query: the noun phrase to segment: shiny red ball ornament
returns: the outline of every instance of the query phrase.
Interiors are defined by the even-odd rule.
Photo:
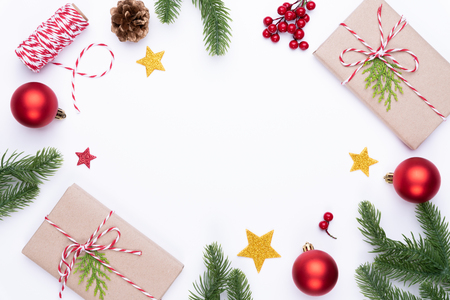
[[[409,202],[416,203],[423,203],[433,198],[439,190],[441,182],[441,179],[439,171],[433,163],[426,159],[419,157],[412,157],[399,164],[393,173],[389,173],[385,176],[385,180],[390,183],[393,183],[395,190],[400,197]]]
[[[336,284],[338,279],[338,268],[336,262],[330,255],[323,251],[315,250],[311,243],[306,243],[303,247],[303,252],[295,261],[292,270],[292,275],[295,285],[304,293],[310,296],[321,296],[326,294],[332,290]]]
[[[29,82],[16,89],[12,96],[10,105],[13,116],[19,123],[27,127],[34,128],[38,128],[46,126],[56,117],[58,110],[58,102],[55,93],[47,85],[37,82]]]

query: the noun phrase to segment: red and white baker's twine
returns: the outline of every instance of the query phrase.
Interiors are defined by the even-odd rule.
[[[359,67],[351,74],[352,75],[340,84],[344,85],[349,82],[364,65],[367,62],[378,58],[386,64],[398,77],[402,79],[404,83],[412,89],[420,99],[421,99],[438,115],[444,120],[446,120],[445,116],[440,113],[434,106],[411,85],[385,58],[389,58],[398,68],[406,72],[413,72],[417,71],[419,64],[418,58],[414,53],[407,49],[400,48],[388,49],[386,50],[387,45],[391,39],[393,39],[408,23],[403,16],[391,30],[385,41],[384,37],[381,19],[382,4],[380,6],[377,12],[379,31],[380,29],[380,36],[381,44],[377,50],[375,50],[369,45],[351,29],[344,23],[340,24],[356,37],[359,41],[369,49],[369,51],[360,50],[355,48],[349,48],[343,51],[339,57],[341,64],[347,67],[353,67],[359,65]],[[395,53],[398,52],[405,52],[409,54],[413,57],[416,66],[412,69],[408,69],[399,64],[399,62],[389,53]],[[349,64],[344,62],[343,55],[348,52],[356,52],[369,56],[364,60],[359,61]]]
[[[61,50],[72,43],[76,36],[86,29],[89,24],[77,10],[69,3],[56,11],[54,15],[40,25],[35,32],[19,45],[15,51],[20,60],[33,72],[38,73],[46,64],[51,63],[72,71],[72,98],[75,109],[79,112],[76,102],[75,95],[75,75],[77,74],[85,77],[94,78],[105,76],[111,70],[114,60],[114,55],[110,48],[104,44],[91,44],[82,51],[76,61],[74,68],[67,67],[59,63],[52,62]],[[91,75],[77,71],[78,67],[79,61],[86,51],[95,46],[107,47],[111,55],[111,62],[109,68],[99,75]]]
[[[76,262],[77,256],[78,258],[83,251],[90,255],[114,273],[130,284],[141,292],[146,296],[150,298],[155,299],[154,297],[127,278],[108,264],[102,260],[93,253],[95,251],[110,250],[127,253],[138,255],[140,256],[142,253],[141,251],[129,250],[113,247],[118,242],[121,235],[120,230],[116,227],[112,227],[104,231],[96,237],[96,235],[113,213],[112,210],[90,237],[84,245],[79,243],[57,225],[48,219],[48,215],[44,219],[70,240],[74,243],[67,246],[62,253],[62,257],[58,267],[58,272],[61,277],[59,280],[62,284],[61,291],[58,296],[62,299],[62,295],[69,276]],[[114,241],[108,245],[96,245],[95,243],[97,240],[111,231],[116,231],[118,235]],[[73,257],[70,263],[67,262],[68,257],[73,253]],[[63,263],[66,266],[63,272]]]

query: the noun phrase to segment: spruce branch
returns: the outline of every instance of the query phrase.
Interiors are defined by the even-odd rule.
[[[175,20],[178,16],[181,8],[181,0],[158,0],[155,4],[155,12],[162,23],[167,24],[175,22]]]
[[[197,295],[190,291],[189,300],[220,300],[220,294],[225,291],[228,277],[230,272],[230,263],[228,258],[224,258],[224,254],[220,245],[215,242],[205,247],[204,256],[203,260],[207,269],[202,276],[199,276],[199,283],[195,282],[193,285]]]
[[[252,300],[252,295],[248,281],[244,273],[239,269],[233,269],[230,274],[227,280],[228,287],[227,292],[228,290],[228,300]]]
[[[89,254],[86,253],[82,256],[76,258],[81,262],[77,262],[75,267],[74,274],[80,271],[80,276],[79,285],[87,278],[86,292],[95,281],[94,297],[99,293],[99,299],[104,300],[105,290],[108,290],[106,283],[102,278],[109,280],[111,279],[106,275],[106,271],[113,272],[101,263]],[[109,264],[109,262],[105,256],[105,254],[97,251],[92,252],[99,258],[106,263]],[[102,271],[102,266],[104,271]]]
[[[49,176],[53,175],[62,164],[62,155],[54,148],[45,148],[37,152],[35,156],[22,156],[23,152],[19,154],[15,151],[7,158],[7,150],[2,156],[0,162],[0,221],[3,217],[10,216],[11,213],[23,208],[32,202],[37,196],[39,192],[39,185]]]
[[[425,299],[434,300],[450,300],[449,296],[444,289],[437,285],[435,285],[429,282],[425,282],[421,284],[419,288],[421,297]]]
[[[9,186],[0,193],[0,222],[5,217],[9,217],[12,212],[16,212],[18,209],[22,209],[30,204],[37,196],[39,192],[38,186],[28,183],[22,182],[15,185]]]
[[[404,291],[392,285],[388,278],[383,275],[378,271],[374,265],[366,263],[356,269],[356,276],[357,283],[360,289],[362,294],[366,297],[373,300],[420,300],[420,298],[414,295],[409,292]]]
[[[42,150],[37,151],[36,156],[27,156],[20,158],[22,153],[13,152],[13,153],[9,158],[5,160],[6,152],[2,157],[0,168],[0,178],[3,177],[9,178],[13,177],[17,180],[37,185],[42,183],[42,180],[46,180],[47,177],[53,175],[62,164],[62,155],[54,148],[45,148]]]
[[[370,66],[363,71],[363,74],[369,72],[369,76],[365,79],[366,83],[366,89],[373,84],[373,99],[379,94],[379,103],[383,100],[385,100],[383,105],[387,106],[386,111],[390,111],[392,96],[398,102],[398,98],[396,93],[397,91],[403,94],[402,88],[400,85],[401,81],[391,68],[390,68],[379,58],[374,59],[366,62],[364,66]],[[389,63],[392,68],[398,68],[397,64]],[[392,84],[394,84],[394,91],[392,88]],[[386,93],[389,95],[385,98]]]
[[[425,238],[419,234],[416,238],[412,232],[410,238],[403,235],[404,242],[395,241],[387,238],[384,231],[380,226],[381,214],[369,201],[362,201],[359,206],[359,212],[362,217],[357,219],[361,226],[360,230],[368,243],[374,246],[374,252],[378,254],[372,266],[362,265],[357,271],[357,281],[365,283],[359,286],[364,295],[371,289],[384,293],[382,289],[387,285],[383,283],[379,288],[375,283],[385,281],[389,279],[399,280],[410,285],[419,284],[422,297],[432,300],[437,299],[448,299],[448,293],[450,289],[450,233],[448,229],[448,224],[434,205],[429,202],[416,205],[416,216],[424,231]],[[383,299],[374,297],[373,299]]]

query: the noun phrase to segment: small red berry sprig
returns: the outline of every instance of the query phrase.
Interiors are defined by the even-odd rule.
[[[306,0],[299,0],[291,4],[287,2],[283,3],[283,5],[278,7],[277,11],[280,17],[273,19],[269,16],[265,17],[263,21],[264,24],[267,28],[262,32],[264,38],[270,38],[272,42],[277,43],[280,39],[279,33],[287,32],[293,35],[293,40],[290,40],[289,47],[294,50],[298,48],[305,50],[309,48],[309,44],[305,41],[298,42],[302,40],[305,34],[302,28],[304,28],[311,18],[306,14],[306,10],[314,10],[316,6],[315,2]],[[277,21],[275,25],[273,21]]]
[[[324,219],[324,221],[322,221],[319,223],[319,227],[323,230],[325,230],[327,234],[331,237],[335,239],[337,239],[337,238],[333,236],[329,233],[327,229],[328,229],[329,223],[332,219],[333,221],[333,214],[329,212],[326,212],[323,217]]]

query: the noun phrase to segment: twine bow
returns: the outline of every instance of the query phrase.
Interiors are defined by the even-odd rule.
[[[360,66],[345,80],[340,84],[344,85],[348,83],[364,65],[364,64],[377,58],[384,62],[388,68],[394,72],[401,80],[415,92],[417,96],[421,99],[438,115],[445,121],[447,119],[438,110],[407,81],[385,58],[388,58],[400,69],[406,72],[414,72],[418,70],[419,64],[418,58],[414,53],[407,49],[402,48],[386,49],[388,44],[408,23],[404,17],[402,16],[392,29],[386,39],[384,41],[384,37],[381,19],[382,4],[377,10],[378,24],[380,32],[380,40],[381,42],[379,47],[376,51],[343,22],[340,24],[356,37],[361,43],[369,49],[369,51],[360,50],[355,48],[348,48],[342,52],[339,58],[342,65],[346,67]],[[408,69],[402,66],[390,53],[405,52],[413,57],[415,65],[413,69]],[[352,63],[344,63],[343,55],[348,52],[355,52],[363,54],[368,57],[364,60],[359,61]]]
[[[66,246],[62,253],[62,257],[58,267],[58,272],[61,277],[60,277],[59,281],[62,285],[59,297],[62,298],[62,294],[65,288],[69,276],[77,259],[83,251],[90,255],[114,273],[140,291],[149,298],[156,299],[144,290],[135,284],[100,258],[95,255],[94,251],[110,250],[127,253],[138,255],[140,256],[142,253],[141,251],[129,250],[113,247],[118,242],[121,235],[120,230],[116,227],[111,227],[101,233],[97,236],[96,235],[113,213],[112,210],[90,237],[84,245],[79,243],[57,225],[48,219],[48,215],[44,219],[70,240],[74,243]],[[112,231],[117,231],[117,237],[108,245],[96,245],[97,240]],[[73,257],[69,264],[67,260],[73,252]]]

